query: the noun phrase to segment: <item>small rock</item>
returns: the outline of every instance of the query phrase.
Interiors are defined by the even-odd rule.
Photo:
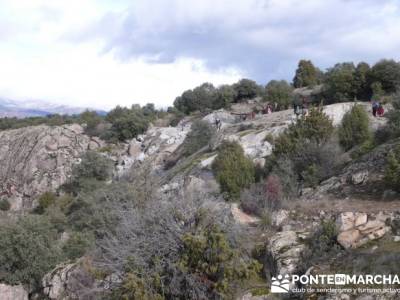
[[[336,221],[337,226],[340,233],[341,232],[346,231],[352,229],[354,226],[355,221],[355,217],[353,212],[344,212],[340,214]]]
[[[373,221],[369,221],[365,224],[358,227],[358,231],[359,229],[362,234],[369,234],[379,230],[384,227],[385,227],[385,223],[381,221],[377,220],[371,220]]]
[[[347,249],[355,247],[356,243],[360,238],[361,237],[360,232],[356,229],[350,229],[350,230],[342,232],[338,235],[337,240],[340,245]]]
[[[368,233],[368,237],[370,240],[374,240],[382,237],[391,229],[388,227],[384,227],[382,228],[377,230],[369,234]]]
[[[390,219],[390,214],[380,211],[376,216],[376,219],[380,221],[385,222],[389,219]]]
[[[366,213],[356,213],[355,219],[354,226],[356,226],[356,227],[364,224],[368,222],[367,221],[368,217]]]
[[[287,220],[289,216],[289,212],[286,210],[280,210],[278,211],[273,213],[272,216],[272,224],[277,227],[278,227],[282,226],[285,221]]]
[[[365,183],[367,181],[369,172],[366,170],[367,171],[362,171],[351,175],[351,183],[355,185],[359,185]]]
[[[141,143],[135,140],[132,140],[129,144],[128,151],[128,155],[132,157],[137,158],[142,152]]]
[[[214,155],[205,159],[200,162],[200,167],[202,168],[211,169],[211,166],[213,162],[217,156],[217,154]]]
[[[282,227],[282,231],[291,231],[293,228],[293,226],[291,225],[285,225]]]

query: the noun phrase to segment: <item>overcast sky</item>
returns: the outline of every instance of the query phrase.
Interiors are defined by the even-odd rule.
[[[263,84],[272,79],[292,79],[298,60],[304,58],[310,59],[323,70],[339,61],[365,61],[372,63],[383,57],[400,59],[400,0],[281,0],[118,0],[0,0],[0,97],[20,100],[29,99],[39,99],[69,105],[108,109],[118,104],[125,105],[152,102],[159,106],[168,106],[183,91],[207,81],[215,84],[232,83],[243,77],[252,78]]]

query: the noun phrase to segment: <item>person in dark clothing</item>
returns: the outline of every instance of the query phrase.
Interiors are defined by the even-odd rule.
[[[220,130],[221,128],[221,120],[219,119],[215,119],[215,125],[217,130]]]
[[[379,103],[378,107],[376,112],[378,117],[382,117],[384,114],[384,109],[381,103]]]
[[[377,116],[377,112],[379,105],[380,104],[376,101],[373,101],[372,104],[372,113],[375,118]]]

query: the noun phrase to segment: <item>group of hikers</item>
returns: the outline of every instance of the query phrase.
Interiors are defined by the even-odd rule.
[[[293,109],[297,119],[301,116],[307,116],[309,111],[309,100],[304,96],[297,100],[293,102]],[[372,113],[374,117],[382,117],[384,114],[384,109],[382,104],[379,101],[375,100],[372,103]],[[269,114],[273,112],[277,109],[277,103],[272,104],[268,103],[261,111],[262,114]],[[247,118],[254,119],[256,112],[250,112],[252,113],[239,114],[242,120],[246,120]],[[215,126],[217,130],[220,130],[222,124],[220,119],[216,117],[215,122]]]
[[[274,101],[274,105],[273,105],[269,103],[262,109],[262,114],[269,114],[273,112],[278,109],[277,108],[278,104],[275,102]]]
[[[374,100],[373,102],[372,100],[372,115],[375,117],[382,117],[384,114],[384,109],[382,105],[379,101]]]

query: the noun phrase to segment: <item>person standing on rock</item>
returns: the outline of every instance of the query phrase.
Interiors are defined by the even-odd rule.
[[[300,106],[296,104],[294,106],[294,112],[296,116],[296,118],[298,118],[300,114]]]
[[[296,114],[296,119],[298,119],[301,113],[301,109],[300,104],[301,102],[298,95],[296,95],[293,101],[293,107],[295,116]]]
[[[215,121],[215,125],[217,130],[219,131],[221,128],[221,120],[218,118],[216,118]]]

